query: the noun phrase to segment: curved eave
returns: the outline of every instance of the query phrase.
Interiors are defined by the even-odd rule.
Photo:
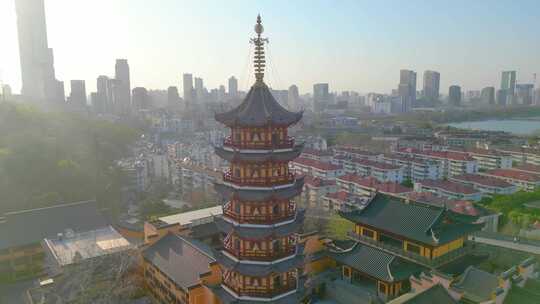
[[[281,126],[288,127],[293,125],[297,123],[302,119],[303,115],[303,111],[299,111],[301,112],[292,113],[291,117],[286,119],[278,119],[270,117],[264,120],[255,121],[251,121],[247,118],[242,119],[236,118],[231,118],[225,115],[229,113],[215,114],[215,120],[229,127],[264,127],[269,125],[276,126]]]
[[[288,150],[270,150],[267,152],[259,153],[261,152],[244,152],[240,150],[235,150],[231,151],[221,146],[219,147],[215,147],[215,153],[220,157],[230,162],[234,161],[255,162],[265,162],[267,161],[284,162],[290,161],[298,157],[302,152],[303,144],[299,144]]]
[[[290,223],[279,226],[271,227],[254,227],[237,226],[227,221],[222,217],[217,217],[215,220],[216,225],[219,230],[227,234],[234,231],[234,234],[244,239],[263,239],[271,237],[285,237],[297,232],[302,226],[305,216],[305,210],[299,210],[294,220]]]
[[[296,304],[301,303],[302,297],[302,292],[298,290],[292,294],[273,300],[269,301],[265,299],[262,299],[258,301],[251,299],[238,299],[233,296],[226,290],[220,285],[216,285],[218,286],[213,286],[209,287],[212,291],[220,300],[224,304],[249,304],[260,303],[283,304]]]
[[[295,182],[289,187],[276,189],[274,188],[269,188],[265,190],[240,189],[236,189],[229,185],[221,182],[216,182],[214,185],[216,192],[220,194],[224,199],[229,200],[233,198],[245,201],[256,202],[265,202],[273,199],[282,200],[290,199],[298,195],[302,192],[302,188],[304,184],[304,176],[296,178]]]
[[[221,252],[222,251],[214,251],[214,256],[217,262],[224,268],[241,274],[241,275],[257,277],[266,277],[272,274],[279,273],[283,273],[289,271],[293,269],[300,268],[304,263],[304,255],[297,255],[288,259],[276,263],[263,265],[264,264],[251,264],[241,263],[230,258],[226,255]]]

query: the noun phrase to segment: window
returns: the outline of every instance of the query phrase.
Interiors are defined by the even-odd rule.
[[[346,277],[350,277],[350,268],[346,267],[344,267],[343,270],[343,275]]]
[[[386,294],[387,290],[387,286],[385,284],[379,283],[379,292],[385,294]]]
[[[279,214],[279,209],[280,209],[278,204],[277,204],[273,206],[272,210],[273,214]]]
[[[364,228],[363,227],[362,234],[362,235],[370,238],[374,239],[374,231]]]
[[[417,254],[421,254],[421,247],[415,244],[409,243],[407,243],[407,251],[409,251]]]
[[[241,172],[239,168],[236,168],[234,171],[234,175],[235,177],[239,177],[241,176]]]

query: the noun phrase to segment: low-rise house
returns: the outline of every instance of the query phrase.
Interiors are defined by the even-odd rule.
[[[431,192],[440,197],[444,197],[449,199],[466,200],[477,201],[481,200],[482,196],[482,192],[471,187],[458,183],[450,181],[434,180],[424,180],[415,183],[414,186],[415,191],[420,192]]]
[[[301,157],[297,158],[290,163],[291,169],[298,174],[306,175],[310,175],[314,177],[325,179],[331,179],[335,178],[344,174],[343,166],[323,162],[311,159]]]
[[[471,187],[485,194],[491,195],[496,194],[506,195],[514,193],[519,189],[514,185],[501,179],[496,178],[488,176],[477,174],[464,174],[462,175],[454,176],[449,178],[449,180],[455,182],[463,184]]]
[[[318,207],[322,206],[322,198],[329,193],[333,193],[337,191],[336,180],[323,179],[316,177],[306,176],[304,179],[304,183],[303,190],[300,196],[301,201],[307,205],[311,207]]]
[[[521,190],[528,191],[533,191],[540,186],[540,176],[535,174],[530,173],[511,169],[496,169],[485,172],[479,173],[482,175],[499,179],[503,180],[512,184],[516,186]]]
[[[449,151],[421,150],[410,148],[397,150],[397,154],[408,156],[440,162],[442,169],[442,176],[447,177],[469,173],[476,173],[478,169],[477,161],[473,158],[465,153]]]

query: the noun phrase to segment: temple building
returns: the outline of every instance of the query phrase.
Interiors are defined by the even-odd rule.
[[[300,121],[303,112],[290,112],[281,106],[272,95],[269,88],[264,82],[265,53],[264,48],[267,39],[261,37],[263,30],[260,15],[255,26],[256,37],[251,40],[255,47],[254,57],[255,75],[256,81],[240,105],[228,112],[215,115],[216,120],[230,129],[230,136],[224,140],[223,146],[216,147],[216,154],[229,162],[229,171],[224,173],[223,180],[215,184],[215,189],[223,199],[223,216],[216,219],[216,225],[225,235],[222,247],[215,250],[214,256],[222,269],[222,284],[212,288],[215,294],[223,303],[299,303],[303,287],[301,272],[303,265],[303,246],[297,242],[297,233],[303,224],[304,212],[296,208],[293,198],[300,194],[303,186],[303,178],[297,178],[289,169],[289,162],[300,155],[303,147],[288,135],[288,127]]]

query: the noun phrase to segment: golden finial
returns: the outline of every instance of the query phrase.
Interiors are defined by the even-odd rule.
[[[255,45],[254,62],[256,84],[263,84],[264,73],[265,63],[265,59],[264,44],[269,42],[267,38],[261,38],[261,34],[263,33],[264,29],[261,18],[260,13],[257,17],[257,22],[254,27],[257,37],[249,39]]]

